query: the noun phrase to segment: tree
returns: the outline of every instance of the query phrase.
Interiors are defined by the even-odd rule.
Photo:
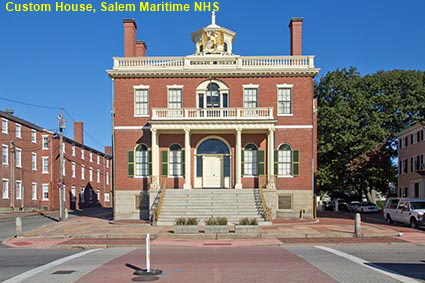
[[[396,147],[397,143],[395,135],[402,130],[424,119],[425,109],[425,72],[397,70],[389,71],[380,71],[374,74],[362,76],[353,67],[349,69],[342,69],[331,72],[322,77],[315,87],[315,95],[318,100],[319,107],[318,122],[318,187],[320,191],[337,192],[349,192],[356,191],[361,198],[362,192],[367,194],[372,189],[383,191],[387,190],[389,182],[396,181],[396,172],[393,160],[397,157]]]

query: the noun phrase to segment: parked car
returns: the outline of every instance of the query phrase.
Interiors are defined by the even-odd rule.
[[[379,211],[379,210],[376,204],[369,202],[362,202],[356,206],[356,212],[367,213],[378,213]]]
[[[425,211],[425,199],[409,199],[389,198],[386,203],[384,210],[384,216],[388,224],[393,224],[393,222],[399,222],[405,224],[409,224],[413,228],[418,228],[425,225],[425,221],[424,217]]]
[[[336,211],[335,207],[337,202],[338,204],[338,211],[347,211],[348,209],[347,203],[342,199],[338,199],[336,200],[332,200],[327,202],[325,206],[325,210],[330,211]]]
[[[360,203],[359,201],[351,201],[347,206],[349,211],[351,211],[355,212],[357,207]]]

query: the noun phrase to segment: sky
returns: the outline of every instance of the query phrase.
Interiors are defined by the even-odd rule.
[[[111,114],[112,82],[105,71],[112,68],[112,57],[123,57],[123,18],[135,18],[138,26],[137,40],[145,40],[148,47],[147,56],[185,56],[195,53],[190,34],[210,24],[211,11],[169,12],[100,12],[100,0],[63,0],[63,3],[92,4],[98,12],[27,12],[7,11],[5,3],[12,2],[16,4],[32,3],[56,5],[54,0],[5,0],[0,3],[0,110],[14,109],[17,116],[54,131],[58,129],[57,116],[60,110],[29,106],[9,101],[5,99],[52,107],[65,108],[67,125],[65,133],[68,137],[73,137],[73,120],[85,122],[85,144],[103,151],[103,146],[111,144]],[[315,55],[315,67],[322,68],[317,79],[338,68],[356,67],[361,74],[373,73],[379,70],[406,69],[425,70],[425,1],[363,0],[350,1],[302,0],[294,1],[272,0],[225,0],[218,1],[217,24],[236,32],[236,40],[233,46],[233,53],[244,56],[289,55],[289,22],[291,17],[303,17],[303,55]],[[176,0],[171,3],[190,4],[193,8],[193,2]],[[133,0],[125,0],[118,3],[140,3]],[[152,1],[149,3],[160,3],[163,1]]]

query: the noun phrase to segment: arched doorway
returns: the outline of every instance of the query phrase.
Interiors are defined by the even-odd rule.
[[[196,151],[196,181],[197,187],[206,188],[230,188],[231,155],[229,147],[224,141],[217,137],[210,137],[200,142]]]

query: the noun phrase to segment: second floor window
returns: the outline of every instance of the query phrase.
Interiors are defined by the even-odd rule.
[[[44,135],[42,137],[42,149],[48,149],[48,136]]]
[[[4,165],[8,165],[9,161],[8,162],[9,147],[6,145],[2,145],[2,164]]]
[[[279,87],[278,90],[278,115],[292,114],[292,106],[291,99],[292,95],[291,92],[291,88],[285,87]]]
[[[37,143],[36,133],[37,133],[35,130],[31,130],[31,139],[32,143]]]
[[[44,156],[42,158],[42,173],[48,173],[49,171],[49,161],[48,157]]]
[[[141,115],[147,115],[149,114],[148,107],[148,89],[135,89],[135,114],[136,116]]]
[[[168,108],[171,108],[178,109],[182,107],[182,89],[178,88],[169,88],[168,91]]]
[[[22,150],[20,148],[16,148],[16,153],[15,151],[16,157],[16,167],[22,167]]]
[[[35,171],[37,170],[37,153],[32,153],[32,170]]]
[[[256,88],[244,88],[244,108],[254,108],[258,107],[258,99],[257,101],[258,93],[258,89]]]

